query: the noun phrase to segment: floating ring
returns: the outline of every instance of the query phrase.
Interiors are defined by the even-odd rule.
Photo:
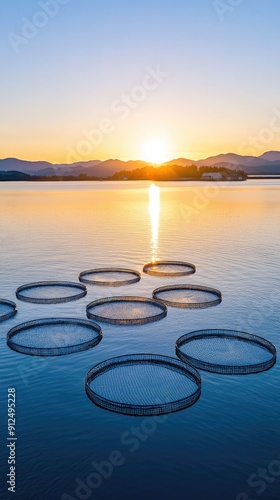
[[[188,333],[180,337],[176,343],[176,355],[183,361],[190,364],[198,369],[223,374],[236,374],[234,375],[256,373],[270,369],[276,363],[276,350],[275,346],[264,338],[244,332],[232,330],[214,329],[212,330],[201,330]]]
[[[55,356],[69,354],[89,349],[97,345],[102,340],[102,331],[99,325],[87,320],[70,318],[52,318],[30,321],[19,325],[10,330],[7,335],[7,343],[9,347],[16,351],[26,354],[41,356]]]
[[[155,289],[153,293],[153,298],[162,303],[171,307],[195,309],[202,308],[206,308],[220,304],[222,300],[222,293],[218,290],[208,287],[197,285],[175,285],[171,286],[166,286]],[[173,293],[173,299],[171,298]]]
[[[87,309],[87,314],[88,318],[98,321],[114,324],[125,325],[143,324],[157,321],[163,318],[167,315],[167,307],[155,300],[143,297],[125,296],[120,296],[96,300],[88,304]]]
[[[86,375],[86,392],[90,399],[98,406],[114,412],[138,416],[164,414],[177,411],[191,406],[199,399],[201,392],[201,378],[197,370],[171,357],[151,354],[138,354],[118,357],[107,360],[95,366]]]
[[[175,277],[189,275],[196,273],[196,268],[193,264],[181,261],[157,261],[146,264],[143,268],[143,272],[147,274],[155,276],[170,277]]]
[[[83,297],[87,294],[87,290],[85,286],[80,283],[76,283],[60,281],[43,281],[40,282],[23,285],[17,288],[16,293],[17,298],[22,301],[41,304],[46,304],[63,303],[77,300]],[[76,290],[76,293],[68,295],[70,290]],[[36,292],[39,292],[39,296],[36,296]]]
[[[15,303],[11,301],[4,299],[0,299],[0,322],[2,322],[11,318],[17,313],[17,307]]]
[[[133,270],[121,268],[102,268],[98,269],[94,269],[86,271],[81,272],[79,276],[79,280],[84,283],[100,286],[111,286],[115,287],[119,286],[128,285],[138,282],[141,278],[141,274],[138,272]],[[89,276],[93,276],[92,278]]]

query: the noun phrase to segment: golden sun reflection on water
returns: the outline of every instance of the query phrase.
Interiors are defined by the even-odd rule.
[[[151,247],[152,255],[151,262],[155,262],[158,258],[158,239],[159,233],[160,211],[161,208],[160,203],[160,188],[153,184],[149,187],[149,208],[151,227]]]

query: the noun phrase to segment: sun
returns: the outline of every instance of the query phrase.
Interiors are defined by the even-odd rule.
[[[143,160],[149,162],[153,164],[160,164],[166,162],[168,154],[167,153],[167,145],[165,141],[161,139],[153,139],[144,143],[142,156]]]

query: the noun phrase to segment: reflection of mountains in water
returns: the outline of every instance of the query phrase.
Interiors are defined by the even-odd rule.
[[[84,173],[89,177],[109,177],[121,171],[131,172],[133,170],[140,169],[152,165],[144,161],[123,161],[116,159],[110,159],[105,161],[95,160],[77,162],[70,164],[53,164],[48,162],[42,161],[35,162],[22,160],[14,158],[0,159],[0,164],[1,180],[7,180],[2,177],[8,177],[8,171],[13,178],[21,176],[23,174],[42,176],[72,176],[76,177]],[[280,152],[276,151],[270,151],[258,157],[252,156],[243,156],[232,153],[222,154],[197,161],[183,158],[175,159],[163,164],[166,166],[174,166],[187,167],[192,165],[210,167],[225,168],[235,170],[243,170],[246,174],[265,175],[280,175]],[[23,178],[18,180],[24,180]]]

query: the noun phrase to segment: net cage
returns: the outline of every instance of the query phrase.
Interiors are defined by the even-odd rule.
[[[193,264],[181,261],[157,261],[155,262],[151,262],[147,264],[143,267],[143,272],[150,275],[161,277],[174,277],[190,275],[196,273],[196,268]]]
[[[22,301],[40,304],[47,304],[64,303],[74,301],[84,297],[87,293],[86,286],[80,283],[74,283],[66,281],[43,281],[24,285],[17,288],[16,293],[17,298]]]
[[[102,286],[109,286],[116,287],[120,286],[129,285],[140,281],[142,275],[138,272],[133,270],[121,268],[101,268],[99,269],[94,269],[81,272],[79,276],[79,280],[84,283],[93,285]]]
[[[124,414],[138,416],[147,416],[164,414],[178,411],[191,406],[199,399],[201,392],[201,378],[197,370],[174,358],[152,354],[133,354],[109,359],[93,367],[86,375],[86,392],[90,399],[98,406],[111,411]]]
[[[179,308],[200,309],[211,307],[220,304],[222,300],[222,294],[219,290],[205,286],[195,285],[183,285],[166,286],[158,288],[153,291],[153,298],[162,303],[168,306]]]
[[[143,297],[129,296],[116,296],[97,300],[88,304],[87,309],[87,314],[88,318],[98,322],[103,322],[121,325],[139,325],[154,322],[163,319],[167,314],[167,307],[155,300]]]
[[[11,318],[17,313],[17,307],[15,303],[9,300],[4,299],[0,299],[0,322],[2,322]]]
[[[20,324],[9,331],[7,335],[7,343],[10,348],[18,352],[31,355],[44,356],[56,356],[70,354],[90,349],[97,345],[102,340],[102,331],[100,326],[91,321],[87,320],[71,318],[50,318],[46,319],[35,320]]]
[[[201,330],[188,333],[180,337],[176,343],[176,355],[183,361],[198,369],[221,374],[232,375],[243,375],[261,372],[269,369],[276,363],[276,349],[274,345],[264,338],[249,333],[232,330],[214,329],[208,330]]]

